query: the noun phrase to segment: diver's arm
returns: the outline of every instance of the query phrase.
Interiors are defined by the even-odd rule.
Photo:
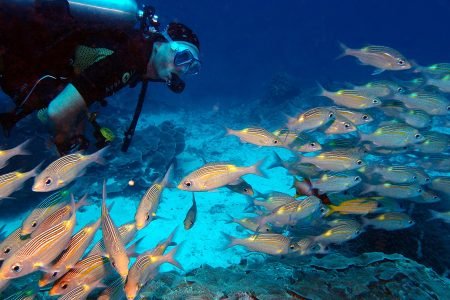
[[[78,91],[72,84],[68,84],[61,92],[58,96],[51,101],[48,108],[48,115],[51,120],[57,125],[65,121],[76,118],[82,111],[86,110],[86,104],[84,99]]]

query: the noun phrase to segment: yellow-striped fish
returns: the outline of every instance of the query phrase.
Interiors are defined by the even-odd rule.
[[[448,176],[437,176],[439,177],[434,177],[431,181],[430,187],[434,190],[450,195],[450,177]]]
[[[416,173],[417,168],[407,166],[399,165],[394,165],[390,166],[377,166],[370,168],[369,172],[375,174],[379,174],[382,178],[384,180],[392,183],[403,184],[413,183],[418,181]]]
[[[399,185],[388,183],[376,185],[365,185],[365,187],[361,194],[365,194],[367,193],[374,192],[380,196],[389,197],[397,199],[406,199],[410,198],[417,197],[423,193],[423,189],[420,185],[416,184],[411,184]]]
[[[305,153],[311,152],[320,151],[322,148],[319,142],[318,142],[313,138],[305,133],[300,133],[293,131],[282,129],[283,130],[278,130],[273,133],[281,140],[284,145],[291,149],[295,151],[302,152],[307,152]]]
[[[146,284],[148,280],[153,279],[150,277],[154,277],[158,267],[164,263],[169,263],[175,266],[180,269],[183,269],[179,262],[175,260],[175,255],[181,245],[175,246],[175,248],[165,255],[157,256],[153,255],[151,251],[143,253],[137,258],[135,262],[131,268],[125,284],[124,290],[128,300],[132,300],[135,299],[141,288]]]
[[[441,92],[446,93],[450,93],[450,73],[448,73],[448,74],[441,78],[436,79],[434,78],[427,78],[426,82],[429,86],[430,85],[437,87]]]
[[[103,286],[103,285],[100,280],[90,284],[85,284],[87,283],[78,286],[66,294],[60,297],[59,300],[83,300],[87,299],[88,295],[97,287],[99,286]]]
[[[67,247],[61,256],[50,266],[45,269],[47,269],[39,281],[39,286],[42,287],[47,285],[55,281],[60,278],[69,270],[74,267],[74,266],[82,256],[89,245],[92,241],[100,225],[101,219],[98,220],[98,221],[92,224],[86,226],[72,237]]]
[[[169,181],[169,177],[172,171],[172,164],[168,169],[163,179],[158,181],[151,185],[142,198],[139,205],[135,215],[136,227],[139,230],[143,228],[149,224],[153,219],[156,214],[157,209],[159,205],[163,191]]]
[[[442,212],[440,212],[433,210],[430,209],[429,212],[430,212],[432,216],[428,221],[438,219],[443,221],[446,223],[450,223],[450,211]]]
[[[435,154],[444,153],[450,149],[450,144],[449,135],[437,132],[429,131],[429,132],[423,132],[424,140],[422,143],[414,144],[414,149],[422,153]]]
[[[355,111],[343,108],[338,107],[334,107],[335,111],[336,111],[337,115],[340,115],[347,119],[352,123],[355,125],[363,125],[369,123],[373,121],[373,118],[367,113]]]
[[[320,168],[311,163],[302,163],[300,156],[296,161],[290,162],[292,161],[283,161],[280,156],[276,153],[274,153],[274,162],[267,168],[269,169],[277,167],[282,167],[286,169],[290,174],[295,175],[301,176],[307,178],[316,177],[314,176],[319,176],[321,172]]]
[[[392,148],[398,148],[406,146],[423,142],[425,139],[423,135],[415,128],[404,124],[398,123],[392,123],[380,126],[374,133],[368,134],[360,133],[360,137],[361,141],[368,141],[379,147]]]
[[[229,216],[230,220],[226,223],[232,223],[230,222],[236,223],[249,230],[254,232],[263,233],[271,233],[272,231],[271,227],[270,226],[266,224],[261,226],[258,224],[258,217],[254,218],[246,218],[238,219],[231,216]]]
[[[0,176],[0,200],[8,197],[14,192],[20,189],[25,182],[29,179],[36,176],[38,173],[38,168],[41,166],[39,165],[32,170],[24,173],[17,171],[5,174]]]
[[[288,203],[279,207],[274,210],[269,214],[260,218],[258,224],[261,226],[269,223],[275,226],[280,227],[287,225],[295,226],[301,219],[305,219],[313,214],[321,208],[321,200],[314,196],[310,196],[305,199],[300,201],[297,200],[293,202]]]
[[[400,53],[396,50],[389,47],[373,45],[369,46],[359,49],[352,49],[348,47],[341,43],[340,45],[343,51],[341,56],[352,56],[357,58],[361,63],[365,65],[369,65],[374,67],[377,69],[371,74],[375,75],[379,74],[386,70],[397,71],[410,69],[412,66],[410,62]]]
[[[245,195],[252,196],[250,197],[254,196],[255,192],[250,184],[243,179],[241,178],[240,177],[237,181],[225,186],[227,188],[234,192],[236,192]]]
[[[88,205],[87,199],[87,195],[86,195],[75,204],[74,211],[71,204],[68,204],[59,208],[51,214],[45,219],[42,222],[31,235],[32,239],[33,238],[50,228],[59,223],[67,219],[81,207]],[[73,195],[70,196],[73,198]]]
[[[53,162],[48,166],[37,176],[36,176],[32,190],[36,192],[47,192],[59,189],[67,185],[80,176],[84,175],[87,167],[94,162],[102,164],[103,160],[102,155],[108,150],[108,146],[90,155],[83,155],[79,153],[70,154],[62,157]]]
[[[377,216],[371,219],[366,218],[362,217],[364,226],[373,226],[374,228],[388,230],[388,231],[395,230],[404,229],[412,226],[416,223],[406,214],[397,212],[389,212]]]
[[[334,110],[326,107],[315,107],[305,112],[300,114],[294,118],[289,118],[288,121],[287,128],[294,131],[299,132],[310,131],[318,128],[326,124],[331,121],[335,119],[335,114]]]
[[[35,231],[47,217],[66,204],[69,199],[70,192],[66,190],[64,191],[59,191],[54,193],[43,200],[29,215],[23,222],[20,234],[23,236],[29,235]]]
[[[450,74],[450,63],[437,63],[427,66],[422,66],[415,64],[415,72],[420,72],[425,73],[431,75],[440,76],[448,74]]]
[[[247,128],[240,130],[234,130],[227,128],[227,135],[233,135],[239,138],[241,142],[253,144],[258,146],[275,147],[282,147],[284,146],[278,137],[271,133],[265,129],[261,128]]]
[[[345,173],[323,174],[320,178],[316,179],[310,179],[312,188],[316,189],[322,194],[333,192],[342,192],[351,188],[361,183],[362,181],[361,177],[355,173],[349,172],[351,173]]]
[[[330,99],[337,105],[343,106],[347,108],[356,109],[365,109],[379,106],[383,103],[379,98],[369,95],[364,94],[364,93],[353,90],[340,90],[336,92],[327,91],[322,87],[320,87],[320,96],[326,97]]]
[[[15,156],[22,155],[28,155],[32,154],[30,153],[26,150],[26,146],[27,148],[30,141],[31,140],[26,140],[26,141],[15,147],[10,149],[0,150],[0,169],[6,166],[8,162],[9,159]]]
[[[103,238],[107,255],[112,265],[117,271],[122,278],[126,277],[128,273],[129,258],[124,245],[121,239],[120,234],[116,226],[113,222],[109,214],[108,209],[106,206],[106,181],[104,181],[103,186],[102,213],[101,218]]]
[[[263,161],[260,161],[253,165],[246,167],[239,167],[231,164],[223,163],[209,163],[192,172],[188,175],[179,183],[178,188],[182,190],[191,191],[206,191],[215,189],[235,182],[242,176],[249,174],[253,174],[263,176],[259,168]]]
[[[400,101],[408,108],[413,109],[422,110],[431,115],[442,115],[444,116],[450,114],[450,103],[448,99],[444,96],[440,94],[427,92],[416,92],[409,94],[403,94],[397,95],[393,98]]]
[[[350,121],[348,119],[337,113],[336,116],[335,120],[333,122],[325,131],[326,134],[344,134],[356,131],[357,129],[355,125]]]
[[[5,300],[32,300],[36,299],[36,297],[39,291],[35,285],[30,285],[24,288],[7,297],[1,299]]]
[[[287,194],[279,192],[273,192],[266,195],[261,195],[264,199],[264,201],[257,200],[255,199],[253,200],[253,204],[257,206],[261,206],[270,211],[272,211],[277,208],[288,203],[296,201],[297,200],[293,197]]]
[[[266,233],[262,234],[257,234],[244,238],[236,238],[223,233],[226,238],[228,242],[226,248],[232,247],[238,245],[243,246],[251,250],[268,254],[275,255],[285,255],[292,252],[291,245],[291,240],[287,237],[283,235],[279,234]]]
[[[118,227],[120,238],[123,244],[126,245],[131,242],[134,238],[137,232],[136,226],[134,222],[130,222],[122,225]],[[106,252],[105,245],[103,239],[102,239],[98,242],[97,242],[87,255],[88,256],[97,255],[101,255],[105,253]]]
[[[29,241],[29,237],[21,237],[20,230],[21,232],[21,228],[20,227],[15,230],[5,239],[1,242],[0,243],[0,261],[2,261],[8,258],[9,257],[16,251]]]
[[[328,205],[328,211],[326,217],[336,212],[340,214],[346,214],[365,215],[372,212],[376,211],[379,206],[378,199],[382,199],[382,197],[370,197],[366,198],[360,198],[349,200],[343,202],[338,205]]]
[[[74,206],[75,204],[72,198],[71,204],[73,213],[69,220],[65,220],[43,232],[39,235],[31,239],[11,256],[5,260],[0,270],[0,278],[7,279],[21,277],[48,266],[67,246],[75,226],[75,215]]]
[[[361,154],[346,150],[335,150],[331,151],[323,152],[316,156],[303,156],[299,158],[302,163],[309,163],[313,164],[322,170],[335,171],[339,172],[340,171],[353,170],[364,166],[365,164],[361,157]]]
[[[107,257],[100,255],[92,255],[94,256],[89,256],[80,261],[75,264],[74,268],[68,271],[64,276],[57,280],[49,292],[49,295],[52,296],[62,295],[66,294],[78,286],[85,284],[90,284],[96,281],[104,278],[108,275],[113,273],[113,269],[109,260]]]
[[[352,220],[345,220],[330,228],[320,235],[315,237],[314,241],[323,245],[334,244],[340,244],[355,238],[361,234],[362,228],[361,224],[356,221]]]
[[[377,81],[373,81],[361,86],[354,86],[353,89],[362,92],[362,93],[371,95],[377,97],[385,97],[390,96],[397,93],[401,93],[405,92],[405,88],[394,82],[385,80],[379,80]]]
[[[381,107],[381,109],[387,116],[393,117],[400,120],[413,127],[418,128],[425,128],[431,126],[432,117],[425,112],[421,110],[410,110],[405,108],[400,104],[395,103],[394,103]]]

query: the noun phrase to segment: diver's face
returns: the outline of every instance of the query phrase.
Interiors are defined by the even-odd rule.
[[[169,43],[167,42],[163,43],[159,43],[155,44],[156,50],[154,54],[149,65],[150,68],[154,68],[155,74],[158,78],[166,81],[170,80],[173,73],[181,77],[186,73],[186,66],[176,66],[174,62],[177,53],[187,49],[192,53],[194,57],[198,59],[199,55],[198,50],[193,44],[186,42],[177,41]]]

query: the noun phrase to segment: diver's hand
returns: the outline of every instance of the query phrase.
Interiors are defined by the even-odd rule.
[[[74,86],[69,83],[58,96],[50,102],[48,109],[48,113],[50,129],[53,133],[54,137],[54,141],[57,146],[67,144],[73,136],[81,117],[83,116],[87,108],[84,99]]]

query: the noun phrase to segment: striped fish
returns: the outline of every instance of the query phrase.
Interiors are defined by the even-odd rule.
[[[92,255],[94,256],[89,256],[82,260],[76,263],[74,267],[65,274],[61,278],[57,280],[49,292],[50,296],[64,295],[79,286],[83,284],[91,284],[106,277],[110,274],[112,274],[114,269],[111,267],[111,263],[107,257],[100,255]]]
[[[344,134],[356,131],[357,129],[355,125],[349,120],[343,116],[337,112],[335,120],[333,122],[325,131],[326,134]]]
[[[290,253],[290,246],[291,242],[289,238],[285,236],[280,234],[275,234],[269,233],[267,234],[257,234],[244,238],[237,238],[224,234],[228,241],[227,248],[232,247],[238,245],[243,246],[253,251],[255,251],[273,255],[284,255]]]
[[[2,261],[8,258],[16,251],[29,241],[29,237],[21,237],[20,233],[21,229],[20,227],[15,230],[5,239],[0,243],[0,261]]]
[[[444,116],[450,114],[450,103],[448,99],[444,96],[436,93],[420,92],[414,92],[416,93],[396,95],[394,99],[401,101],[407,108],[421,110],[432,116],[437,115],[442,115]]]
[[[253,204],[257,206],[261,206],[265,208],[270,211],[272,211],[277,208],[288,203],[296,201],[297,200],[293,197],[287,194],[279,192],[273,192],[263,196],[265,200],[264,201],[254,200],[253,199]]]
[[[327,230],[320,235],[315,237],[314,241],[323,245],[334,244],[340,244],[347,241],[355,238],[360,235],[362,231],[362,227],[360,223],[356,221],[352,220],[346,220],[339,223],[335,226]]]
[[[165,252],[168,247],[173,245],[173,239],[177,230],[177,228],[175,228],[172,232],[166,239],[159,242],[155,248],[151,251],[151,255],[156,256],[161,256]]]
[[[391,123],[384,125],[380,126],[374,133],[368,134],[360,133],[360,141],[368,141],[379,147],[392,148],[398,148],[406,146],[423,142],[425,139],[423,135],[415,128],[404,124],[398,123]]]
[[[142,198],[139,205],[135,215],[135,219],[136,225],[137,230],[141,230],[151,222],[156,214],[157,209],[159,205],[163,191],[169,181],[169,177],[173,168],[172,164],[167,170],[165,175],[162,180],[160,180],[151,185]]]
[[[195,195],[193,192],[192,202],[193,200],[191,208],[189,209],[183,222],[185,230],[189,230],[190,229],[194,226],[197,216],[197,208],[195,199]]]
[[[347,119],[352,123],[357,126],[359,125],[363,125],[369,123],[373,121],[373,118],[368,114],[367,113],[350,110],[343,108],[338,107],[334,107],[335,111],[336,111],[337,115],[340,115]]]
[[[182,190],[191,191],[206,191],[215,189],[235,182],[242,176],[249,174],[253,174],[261,176],[260,166],[264,161],[262,160],[251,166],[245,167],[239,167],[231,164],[223,163],[209,163],[194,171],[185,177],[181,181],[177,187]]]
[[[412,226],[416,223],[406,214],[397,212],[389,212],[376,216],[375,218],[369,219],[363,217],[364,226],[372,226],[378,229],[382,229],[390,231],[391,230],[395,230],[404,229]]]
[[[31,140],[26,140],[26,141],[15,147],[11,149],[0,150],[0,169],[5,167],[6,166],[9,159],[15,156],[22,155],[30,155],[30,153],[25,149],[28,145],[30,141]]]
[[[403,55],[396,50],[389,47],[373,45],[365,47],[361,49],[353,49],[349,48],[343,44],[340,45],[344,53],[340,56],[351,56],[355,57],[363,64],[372,66],[378,68],[371,74],[376,75],[381,73],[385,70],[390,70],[394,71],[411,69],[412,65]]]
[[[124,245],[121,239],[120,234],[117,228],[111,218],[109,214],[108,209],[106,206],[106,181],[104,181],[103,186],[102,212],[101,219],[103,236],[103,240],[105,245],[106,252],[108,256],[112,266],[116,269],[120,276],[124,278],[127,276],[128,272],[129,259]]]
[[[72,290],[66,294],[60,297],[59,300],[82,300],[87,299],[88,295],[98,286],[102,286],[101,281],[102,280],[99,280],[95,282],[90,284],[83,284],[76,287]]]
[[[437,87],[441,92],[446,93],[450,93],[450,73],[447,74],[447,75],[443,77],[438,79],[432,78],[427,78],[426,83],[428,84],[426,85],[431,85]]]
[[[21,277],[48,266],[67,246],[75,226],[75,220],[74,201],[72,197],[71,205],[73,213],[69,220],[65,220],[48,229],[35,237],[31,238],[28,242],[15,252],[9,258],[5,260],[0,270],[0,278],[14,278]]]
[[[363,93],[377,97],[386,97],[392,95],[396,93],[401,93],[405,91],[405,88],[394,82],[385,80],[379,80],[377,81],[373,81],[361,86],[354,86],[353,89]]]
[[[389,197],[397,199],[406,199],[420,196],[423,192],[423,188],[419,185],[415,184],[403,185],[397,185],[389,183],[383,183],[385,184],[373,185],[365,185],[363,190],[360,194],[366,194],[372,192],[374,192],[380,196]]]
[[[14,192],[20,189],[25,182],[29,179],[36,176],[40,167],[40,164],[32,170],[24,173],[17,171],[5,174],[0,176],[0,200],[8,197]]]
[[[416,168],[411,167],[407,166],[397,165],[391,166],[376,166],[370,169],[369,173],[377,174],[381,175],[382,179],[389,182],[394,183],[401,184],[405,184],[417,182],[417,177],[415,173]]]
[[[230,222],[236,223],[240,225],[246,229],[254,232],[263,233],[270,233],[272,232],[271,227],[266,224],[261,226],[258,223],[259,218],[258,217],[254,218],[244,218],[240,219],[234,218],[231,216],[229,216],[230,220],[226,223],[232,223]]]
[[[297,132],[301,132],[310,131],[318,128],[326,124],[331,121],[335,119],[335,113],[332,109],[324,107],[315,107],[305,112],[300,114],[295,118],[289,118],[288,121],[287,127],[289,130],[293,130]]]
[[[380,108],[384,113],[386,115],[400,120],[413,127],[418,128],[425,128],[431,126],[432,119],[430,115],[425,112],[421,110],[412,109],[412,110],[408,109],[403,106],[402,102],[392,102]]]
[[[434,190],[445,193],[445,194],[450,195],[450,177],[448,176],[437,176],[439,177],[434,177],[431,181],[430,187]]]
[[[102,155],[108,150],[108,146],[90,155],[83,155],[79,153],[70,154],[62,157],[53,162],[48,166],[37,176],[36,176],[32,190],[36,192],[47,192],[59,189],[67,185],[77,178],[81,176],[85,173],[87,166],[95,162],[102,164],[103,162]]]
[[[282,167],[286,169],[290,174],[295,175],[301,176],[307,178],[314,177],[320,175],[321,171],[322,170],[313,164],[309,163],[302,163],[300,158],[294,161],[283,161],[280,156],[276,153],[274,153],[274,162],[267,168],[270,169],[277,167]]]
[[[311,152],[320,151],[321,147],[320,143],[306,133],[299,133],[295,131],[291,131],[286,129],[282,129],[274,131],[274,135],[276,135],[285,146],[295,151],[302,152]]]
[[[181,245],[178,245],[166,255],[156,256],[149,252],[144,253],[139,256],[131,268],[126,281],[124,289],[127,299],[130,300],[135,299],[139,292],[142,287],[151,279],[155,277],[157,273],[157,269],[161,264],[165,263],[169,263],[181,269],[183,269],[180,263],[176,261],[174,257],[178,250]]]
[[[360,198],[349,200],[343,202],[338,205],[329,205],[328,207],[329,209],[326,215],[326,217],[336,212],[340,214],[350,214],[363,215],[376,211],[379,206],[378,199],[382,199],[382,197],[369,197],[367,198]]]
[[[423,133],[424,138],[424,142],[416,144],[413,146],[415,150],[421,152],[421,153],[434,154],[444,153],[450,150],[449,135],[436,132],[430,131]]]
[[[332,174],[323,174],[319,179],[311,180],[312,188],[316,189],[322,194],[333,192],[341,192],[349,189],[361,183],[362,181],[361,177],[354,173],[336,173]]]
[[[47,217],[67,203],[68,197],[70,195],[69,191],[59,191],[51,195],[43,200],[29,215],[23,222],[20,234],[23,236],[29,235],[35,231]]]
[[[87,199],[87,195],[86,195],[75,204],[74,211],[72,205],[70,204],[63,206],[56,210],[45,219],[42,222],[33,232],[30,237],[34,238],[51,227],[69,218],[71,214],[73,214],[81,207],[88,205]],[[73,195],[70,196],[73,198]]]
[[[355,90],[340,90],[336,92],[327,91],[321,86],[321,90],[319,95],[330,99],[337,105],[343,106],[347,108],[356,109],[366,109],[379,106],[383,103],[379,98],[369,95],[363,93]]]
[[[98,300],[121,300],[125,298],[124,287],[124,281],[121,277],[117,277],[113,282],[109,284],[107,288],[103,291],[97,299]]]
[[[321,203],[320,199],[314,196],[310,196],[300,201],[294,201],[281,206],[272,211],[269,215],[264,216],[259,219],[258,224],[261,226],[269,223],[275,226],[280,227],[287,225],[295,226],[299,220],[304,219],[310,216],[316,212],[321,207]]]
[[[99,219],[98,221],[92,224],[86,226],[72,237],[67,247],[63,253],[52,265],[48,267],[46,273],[44,273],[39,281],[39,286],[42,287],[47,285],[55,281],[60,278],[78,262],[93,239],[100,225],[101,220]]]
[[[256,127],[254,128],[247,128],[240,130],[235,130],[227,128],[226,127],[227,135],[233,135],[238,137],[242,143],[248,143],[259,146],[274,147],[283,147],[284,145],[279,138],[265,129]]]
[[[4,300],[31,300],[36,299],[36,297],[39,291],[36,287],[35,285],[31,285],[28,287],[26,287],[5,298],[1,298]]]
[[[237,181],[225,186],[227,188],[234,192],[241,193],[239,194],[247,195],[253,197],[255,193],[255,192],[250,184],[245,181],[244,179],[240,178]]]
[[[421,66],[417,65],[415,66],[415,70],[416,72],[420,72],[432,75],[442,76],[443,75],[450,74],[450,63],[436,63],[438,64],[434,64],[427,66]]]
[[[136,226],[134,222],[130,222],[132,223],[127,223],[122,225],[118,227],[120,238],[123,244],[126,245],[131,242],[134,238],[137,232]],[[103,239],[100,240],[100,241],[96,243],[92,249],[90,250],[86,256],[99,255],[101,255],[106,252],[106,251]]]
[[[433,210],[430,209],[429,212],[430,212],[432,216],[428,221],[437,219],[441,220],[446,223],[450,223],[450,211],[442,212],[440,212]]]
[[[324,152],[316,156],[310,157],[304,156],[300,157],[301,163],[310,163],[325,171],[340,171],[353,170],[361,167],[365,165],[364,161],[361,158],[362,155],[353,151],[343,150],[334,150],[330,151]]]

